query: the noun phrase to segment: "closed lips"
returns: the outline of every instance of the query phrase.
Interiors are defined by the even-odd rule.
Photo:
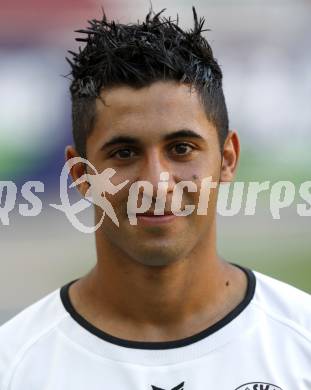
[[[141,216],[154,217],[162,217],[166,215],[173,215],[173,213],[171,212],[163,212],[165,213],[160,215],[156,215],[153,213],[147,212],[149,213],[137,213],[137,216]]]

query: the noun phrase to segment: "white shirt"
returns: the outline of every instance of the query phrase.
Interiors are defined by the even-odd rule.
[[[137,342],[114,337],[92,326],[75,311],[68,298],[68,284],[52,292],[20,313],[0,328],[0,390],[213,390],[311,390],[311,296],[289,285],[255,271],[243,268],[248,277],[248,288],[244,300],[224,318],[204,331],[181,340],[165,342]]]

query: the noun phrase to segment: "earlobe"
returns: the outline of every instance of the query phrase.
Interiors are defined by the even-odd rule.
[[[240,152],[240,146],[239,139],[237,133],[233,131],[229,131],[228,135],[225,142],[223,150],[222,162],[220,176],[220,182],[232,182],[234,178],[236,171],[238,163]]]
[[[220,182],[232,182],[233,178],[232,172],[230,168],[227,163],[226,158],[223,156],[221,171],[220,176]]]
[[[73,182],[77,181],[80,178],[87,173],[85,168],[85,164],[83,162],[79,162],[74,165],[70,168],[70,174]],[[65,149],[65,158],[66,162],[72,158],[81,156],[79,154],[73,146],[69,145],[67,145]],[[85,197],[85,195],[90,186],[89,182],[85,180],[84,181],[77,185],[76,187],[83,197]]]

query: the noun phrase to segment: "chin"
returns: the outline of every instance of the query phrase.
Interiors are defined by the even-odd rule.
[[[160,258],[162,257],[158,257],[156,258],[140,259],[136,259],[134,260],[143,265],[151,267],[160,267],[167,266],[177,261],[176,259],[172,260],[166,259]]]
[[[130,256],[136,261],[141,264],[149,266],[166,266],[171,264],[177,261],[182,258],[185,251],[183,248],[177,248],[176,243],[171,245],[164,245],[163,242],[158,245],[149,245],[148,247],[145,245],[138,248],[134,248]]]

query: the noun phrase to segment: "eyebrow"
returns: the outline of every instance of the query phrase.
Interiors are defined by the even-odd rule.
[[[185,129],[181,130],[179,130],[168,134],[163,137],[163,140],[166,141],[172,140],[176,138],[193,138],[198,139],[204,141],[204,138],[193,130]],[[132,136],[126,136],[122,135],[124,136],[114,136],[101,147],[101,150],[103,150],[114,145],[124,143],[133,145],[134,144],[139,144],[140,142],[141,141],[137,138]]]

